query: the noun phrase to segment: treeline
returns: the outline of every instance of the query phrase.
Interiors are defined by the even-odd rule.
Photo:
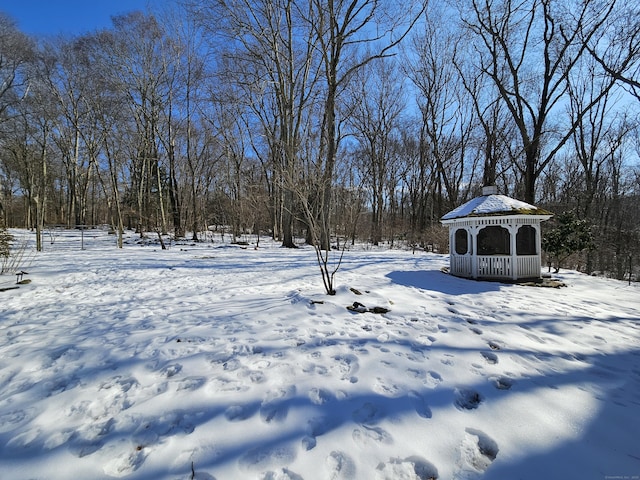
[[[640,186],[638,110],[640,103],[640,8],[632,2],[583,0],[414,1],[398,2],[367,0],[188,0],[157,11],[134,12],[112,18],[112,28],[72,37],[32,38],[22,33],[10,17],[0,13],[0,225],[35,228],[40,234],[45,225],[109,224],[120,234],[127,228],[200,240],[210,226],[226,226],[234,236],[261,230],[293,248],[298,237],[327,250],[335,241],[408,242],[415,245],[447,244],[438,220],[443,214],[479,193],[483,184],[496,184],[501,192],[557,212],[571,211],[591,223],[597,248],[580,260],[579,268],[624,276],[627,262],[640,255]]]

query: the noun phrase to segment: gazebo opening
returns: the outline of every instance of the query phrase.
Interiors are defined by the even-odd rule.
[[[540,223],[552,216],[550,212],[518,200],[497,193],[495,187],[484,187],[482,196],[473,199],[450,212],[441,219],[442,223],[449,226],[450,239],[450,271],[453,275],[477,279],[501,279],[516,280],[540,278],[541,272]]]
[[[477,237],[477,255],[510,255],[510,234],[508,230],[500,226],[487,226],[480,230]]]
[[[532,226],[528,225],[522,225],[518,230],[516,237],[516,245],[517,255],[537,255],[538,253],[536,247],[537,246],[536,231]]]
[[[468,234],[467,230],[461,228],[456,230],[455,235],[455,252],[460,255],[467,254],[469,252],[468,245]]]

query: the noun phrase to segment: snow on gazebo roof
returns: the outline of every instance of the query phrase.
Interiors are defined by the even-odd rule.
[[[489,194],[476,197],[443,216],[441,220],[453,220],[458,218],[473,217],[496,216],[523,215],[537,215],[551,217],[552,213],[530,204],[512,198],[504,195],[496,194]]]

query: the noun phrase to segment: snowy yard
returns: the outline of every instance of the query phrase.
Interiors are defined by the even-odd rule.
[[[265,241],[258,250],[219,243],[173,245],[169,250],[135,244],[135,237],[120,251],[106,231],[85,231],[84,250],[80,250],[80,232],[61,232],[26,268],[31,283],[0,293],[0,480],[125,478],[150,480],[163,479],[576,479],[639,478],[640,470],[640,287],[566,271],[558,276],[568,287],[553,289],[464,280],[441,273],[448,256],[396,250],[363,249],[347,252],[337,277],[338,295],[325,296],[313,249],[286,250]],[[353,313],[345,308],[354,302],[391,309],[387,314]],[[14,287],[15,277],[2,276],[0,288]]]

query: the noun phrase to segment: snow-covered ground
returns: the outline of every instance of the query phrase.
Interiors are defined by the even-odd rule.
[[[135,237],[120,251],[106,231],[85,231],[84,250],[80,250],[80,232],[60,232],[28,266],[30,284],[0,292],[0,479],[92,479],[118,477],[149,480],[164,479],[595,479],[640,477],[640,286],[567,272],[558,275],[568,286],[556,289],[464,280],[441,273],[448,256],[396,250],[363,249],[347,252],[337,277],[338,295],[325,296],[314,253],[309,247],[293,251],[265,241],[258,250],[218,243],[173,245],[169,250],[135,244]],[[345,308],[354,302],[391,309],[387,314],[355,313]],[[0,289],[15,286],[15,276],[2,276]]]

